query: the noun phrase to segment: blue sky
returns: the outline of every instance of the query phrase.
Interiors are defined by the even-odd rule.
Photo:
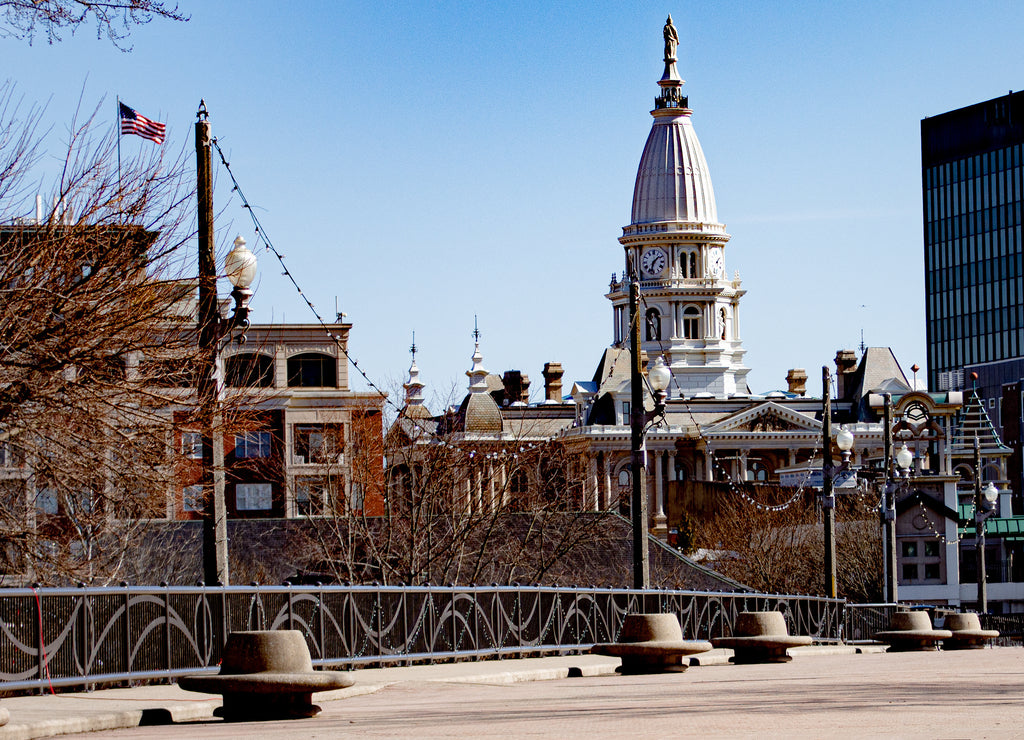
[[[54,153],[80,95],[114,113],[114,97],[169,125],[168,147],[190,152],[197,104],[205,98],[213,127],[247,196],[305,292],[326,317],[339,305],[353,325],[349,350],[375,381],[392,389],[403,380],[414,330],[423,380],[441,400],[466,388],[475,314],[479,317],[484,365],[492,372],[521,369],[540,392],[545,361],[561,361],[568,380],[589,379],[611,337],[611,308],[604,296],[611,274],[622,270],[621,228],[629,222],[632,187],[662,69],[662,23],[671,11],[680,35],[679,67],[714,184],[720,217],[729,229],[725,266],[744,280],[740,318],[753,392],[784,388],[787,368],[804,367],[818,390],[821,365],[831,363],[837,349],[859,345],[892,346],[903,366],[925,365],[919,135],[921,118],[998,96],[1024,85],[1024,4],[1008,2],[721,2],[696,4],[596,2],[303,2],[181,0],[189,23],[154,22],[133,32],[126,55],[85,28],[56,45],[0,39],[0,65],[27,101],[46,102]],[[273,259],[263,252],[253,309],[255,321],[308,322],[312,317]],[[222,173],[217,184],[218,243],[226,250],[237,231],[253,242],[253,231]],[[125,148],[153,146],[131,136]]]

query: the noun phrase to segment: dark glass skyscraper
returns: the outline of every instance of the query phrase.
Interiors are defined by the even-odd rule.
[[[929,388],[939,390],[971,387],[970,371],[981,369],[987,397],[995,401],[1002,383],[1019,380],[1021,363],[1003,363],[1024,356],[1024,271],[1022,267],[1022,201],[1024,197],[1024,91],[924,119],[921,123],[928,373]]]

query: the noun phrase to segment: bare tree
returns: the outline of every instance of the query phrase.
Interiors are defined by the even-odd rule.
[[[188,16],[180,12],[176,2],[173,6],[161,0],[104,0],[100,2],[93,0],[0,0],[0,15],[4,19],[0,26],[0,36],[25,40],[31,44],[38,32],[44,34],[49,44],[61,41],[61,32],[69,28],[72,34],[83,24],[95,23],[97,38],[107,37],[116,47],[124,51],[129,51],[131,47],[122,46],[134,26],[145,24],[156,18],[187,22]]]
[[[710,559],[707,563],[717,571],[756,590],[771,593],[824,593],[823,548],[823,527],[814,490],[801,492],[776,486],[735,484],[713,484],[718,490],[716,509],[694,517],[688,522],[693,550],[702,549]],[[875,601],[881,598],[881,542],[877,515],[870,502],[853,495],[838,495],[836,512],[837,584],[839,595],[854,601]]]
[[[525,435],[470,441],[437,427],[438,420],[401,418],[385,438],[383,450],[352,439],[357,455],[351,460],[352,482],[360,491],[358,500],[344,497],[344,481],[336,477],[326,484],[327,516],[312,516],[308,530],[319,554],[308,560],[309,576],[355,582],[377,581],[390,584],[551,582],[571,572],[582,582],[593,582],[579,559],[575,568],[563,568],[584,544],[594,545],[604,538],[608,513],[589,511],[584,498],[582,458],[559,441],[543,441]],[[388,461],[386,475],[380,475],[382,460]]]
[[[93,115],[73,121],[56,184],[37,204],[36,216],[26,216],[25,197],[31,190],[39,148],[39,109],[22,114],[9,85],[0,89],[0,475],[5,505],[0,506],[0,533],[9,561],[7,569],[50,582],[116,579],[128,546],[146,519],[167,516],[167,492],[174,479],[172,426],[194,412],[190,389],[196,351],[190,316],[182,309],[194,288],[182,259],[190,236],[190,182],[182,158],[168,161],[159,147],[117,164],[115,136],[98,134]]]

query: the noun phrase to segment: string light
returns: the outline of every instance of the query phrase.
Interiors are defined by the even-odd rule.
[[[945,545],[951,543],[944,533],[938,531],[933,524],[928,514],[927,508],[924,506],[923,502],[919,500],[918,505],[921,511],[921,515],[932,535]],[[955,539],[954,543],[958,545],[966,534],[966,530],[963,535],[959,534],[959,526],[958,533]],[[972,501],[971,510],[968,519],[975,519],[975,506]]]
[[[285,256],[276,248],[264,229],[255,211],[248,201],[216,138],[212,138],[212,143],[218,154],[222,163],[230,178],[233,186],[231,192],[236,193],[250,216],[258,240],[263,243],[265,251],[274,255],[282,269],[282,275],[287,278],[302,298],[320,326],[349,363],[354,367],[370,388],[381,396],[383,403],[391,407],[400,414],[402,410],[389,396],[359,365],[358,361],[351,356],[339,337],[329,330],[326,322],[306,295],[285,262]],[[406,420],[422,431],[428,431],[417,421],[406,416]]]
[[[357,359],[353,357],[342,343],[340,337],[331,331],[311,300],[306,295],[285,261],[285,256],[275,246],[260,222],[255,210],[248,201],[217,139],[213,137],[212,142],[232,183],[231,193],[237,193],[244,209],[249,213],[258,242],[263,242],[265,252],[271,253],[278,261],[282,270],[282,276],[289,280],[327,336],[372,390],[378,393],[384,403],[400,415],[403,409],[361,368]],[[728,488],[742,500],[762,510],[773,511],[784,511],[801,498],[806,484],[802,482],[790,499],[783,504],[769,505],[757,501],[735,483],[731,475],[714,456],[714,450],[710,448],[710,441],[704,433],[683,393],[673,372],[671,381],[675,386],[699,438],[710,451],[714,468],[727,477]],[[415,419],[407,416],[403,419],[419,431],[427,433],[431,431]],[[518,459],[517,453],[490,453],[487,459]],[[434,444],[444,447],[456,447],[463,450],[463,445],[454,445],[435,437]],[[631,331],[640,320],[642,311],[637,310],[631,321]],[[812,464],[821,450],[817,447],[813,449],[807,464]],[[529,444],[520,448],[520,452],[536,449],[539,445]],[[659,336],[657,340],[663,356],[665,348]],[[645,308],[649,308],[645,298],[641,293],[640,300]],[[611,375],[622,353],[612,362]],[[644,383],[651,392],[649,381],[645,374]],[[476,453],[470,452],[470,458]]]
[[[761,503],[753,498],[734,481],[731,473],[722,466],[711,447],[711,442],[696,419],[693,411],[674,373],[671,378],[671,382],[678,392],[677,398],[681,399],[685,410],[700,440],[704,445],[705,449],[710,451],[713,468],[724,476],[730,492],[739,497],[742,501],[755,507],[759,510],[775,512],[784,511],[801,499],[805,490],[806,480],[802,481],[790,499],[783,503],[773,505]],[[815,460],[821,452],[821,446],[813,446],[811,450],[811,455],[805,463],[809,466],[813,466]],[[650,309],[645,297],[641,292],[639,299],[644,309]],[[656,339],[663,357],[665,354],[665,347],[659,335]],[[637,310],[633,319],[638,321],[640,316],[645,311]]]

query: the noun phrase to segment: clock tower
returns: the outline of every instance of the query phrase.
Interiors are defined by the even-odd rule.
[[[670,15],[665,26],[665,66],[653,112],[654,122],[643,151],[634,188],[631,221],[619,239],[625,251],[625,271],[620,281],[613,277],[607,297],[613,303],[615,347],[629,346],[629,289],[631,281],[639,281],[642,349],[650,359],[662,354],[674,377],[669,389],[670,397],[697,395],[723,397],[748,393],[739,326],[739,300],[743,294],[738,274],[730,280],[724,266],[725,247],[730,238],[719,221],[708,167],[693,126],[687,97],[680,94],[684,82],[678,75],[676,53],[678,36]]]

